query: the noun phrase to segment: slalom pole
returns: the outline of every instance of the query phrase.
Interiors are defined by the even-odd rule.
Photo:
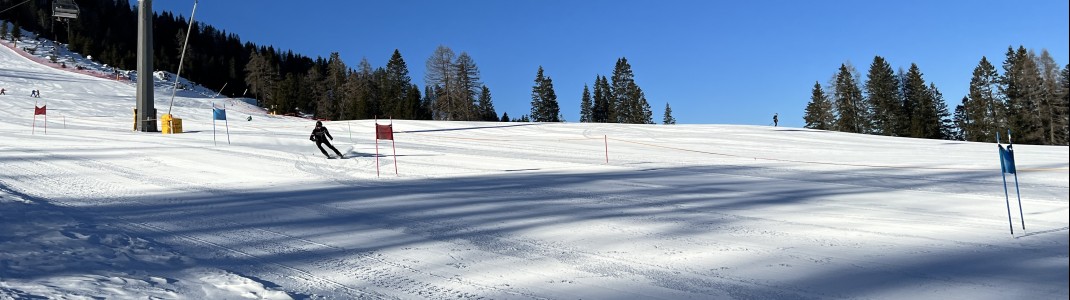
[[[35,135],[36,118],[37,112],[37,102],[35,99],[34,112],[33,121],[32,125],[32,129],[31,134],[34,135]]]
[[[394,159],[395,171],[397,177],[398,175],[397,162],[396,147],[396,143],[394,137],[393,139],[392,130],[392,117],[391,115],[390,122],[391,138],[393,151],[394,155]]]
[[[351,143],[355,143],[352,138],[351,126],[351,122],[346,122],[347,126],[347,129]]]
[[[1017,172],[1015,172],[1015,181],[1016,191],[1018,195],[1018,201],[1020,212],[1020,216],[1022,228],[1022,230],[1025,230],[1024,219],[1024,214],[1023,214],[1021,201],[1019,185],[1018,186]]]
[[[47,134],[47,100],[44,100],[43,107],[45,107],[46,110],[44,114],[43,113],[44,125],[44,133]],[[38,96],[39,98],[39,94],[38,92]]]
[[[1006,168],[1005,163],[1003,156],[1002,146],[1000,144],[1000,139],[997,131],[997,145],[999,152],[1001,167],[1001,174],[1003,181],[1005,192],[1006,208],[1007,206],[1009,229],[1010,227],[1010,232],[1013,237],[1013,223],[1011,219],[1011,213],[1009,205],[1009,193],[1007,189],[1006,177],[1004,172]]]
[[[377,177],[381,176],[380,175],[379,170],[379,162],[378,141],[378,129],[377,116],[374,120],[375,128],[375,133],[376,153],[376,165]]]
[[[229,135],[229,123],[228,118],[225,117],[224,119],[226,128],[228,143],[228,145],[231,144],[231,143]],[[224,117],[225,115],[225,101],[223,105]]]
[[[219,146],[219,142],[215,140],[215,102],[213,102],[212,105],[212,142],[215,146]]]
[[[1017,175],[1017,171],[1015,171],[1014,175],[1016,190],[1020,212],[1020,217],[1022,226],[1022,230],[1025,230],[1024,219],[1024,215],[1021,202],[1020,191]],[[1011,132],[1008,128],[1008,141],[1010,145],[1013,145],[1012,134],[1011,136]]]
[[[607,135],[604,135],[605,154],[606,164],[609,164],[608,153],[608,139]]]

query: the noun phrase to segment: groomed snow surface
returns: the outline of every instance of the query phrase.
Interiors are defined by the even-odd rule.
[[[766,126],[495,123],[393,120],[396,144],[380,139],[377,153],[372,120],[325,122],[347,159],[326,159],[307,138],[314,121],[271,115],[238,99],[217,99],[184,90],[175,98],[172,113],[183,120],[184,134],[133,132],[134,84],[77,74],[25,59],[4,43],[0,53],[0,131],[0,299],[247,299],[1066,299],[1068,295],[1068,188],[1068,147],[1016,145],[1024,229],[1010,176],[1012,236],[995,144],[899,138]],[[170,106],[170,81],[157,83],[155,107],[163,113]],[[212,124],[211,104],[227,104],[229,121]],[[42,116],[32,116],[35,101],[47,101],[47,134]],[[29,98],[31,89],[40,89],[42,98]]]

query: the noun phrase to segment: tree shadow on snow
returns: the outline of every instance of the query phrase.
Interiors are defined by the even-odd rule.
[[[654,239],[701,239],[738,228],[776,231],[778,225],[842,231],[860,235],[891,236],[952,246],[928,248],[926,253],[873,253],[882,257],[869,260],[882,267],[867,268],[842,264],[807,268],[807,277],[756,286],[743,281],[732,287],[709,287],[726,276],[716,271],[700,271],[707,283],[695,285],[693,278],[642,270],[625,271],[669,287],[690,286],[691,292],[723,288],[740,297],[864,297],[936,283],[938,287],[1013,274],[1018,288],[1066,283],[1066,228],[1046,230],[1029,237],[1039,245],[1037,250],[956,242],[953,237],[932,237],[889,229],[865,229],[865,220],[838,227],[823,222],[798,224],[791,216],[823,213],[847,199],[894,191],[939,191],[971,181],[991,182],[992,172],[970,171],[937,174],[921,178],[902,177],[892,180],[864,169],[849,171],[801,171],[748,166],[699,166],[584,173],[511,172],[484,176],[388,181],[351,181],[344,185],[312,188],[229,190],[206,189],[107,201],[88,199],[54,199],[61,202],[87,203],[92,206],[64,209],[106,220],[145,225],[125,226],[141,237],[175,243],[187,253],[224,253],[197,257],[203,264],[225,268],[231,267],[298,264],[330,259],[357,258],[379,251],[417,246],[430,242],[466,243],[483,251],[514,257],[546,258],[575,264],[576,254],[542,248],[521,234],[587,225],[591,221],[611,221],[618,224],[642,223],[635,228],[651,231]],[[298,251],[276,251],[249,256],[230,253],[249,247],[277,244],[309,249]],[[750,213],[780,209],[795,209],[781,217],[752,217]],[[1021,265],[1022,260],[1062,259],[1062,264]],[[224,241],[213,244],[193,242],[218,235]],[[50,272],[21,275],[30,278],[51,276]],[[940,199],[930,199],[917,199],[917,206]],[[901,199],[888,199],[893,203],[915,205]],[[755,221],[769,227],[749,228]],[[354,156],[367,157],[375,155],[350,152]],[[385,231],[393,236],[374,238]],[[829,216],[830,224],[841,220]],[[788,236],[806,233],[783,232]],[[850,235],[838,238],[851,242]]]

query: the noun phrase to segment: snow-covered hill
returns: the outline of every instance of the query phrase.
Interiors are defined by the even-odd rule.
[[[16,298],[349,299],[801,299],[813,298],[926,299],[1067,299],[1070,165],[1068,147],[1016,145],[1025,230],[1011,184],[1014,235],[1009,234],[1007,207],[994,144],[897,138],[762,126],[492,123],[393,120],[396,141],[372,140],[375,120],[327,122],[336,146],[351,158],[328,161],[307,138],[314,122],[299,118],[272,116],[240,100],[210,98],[212,93],[179,93],[171,111],[184,121],[185,134],[132,132],[134,88],[129,81],[90,76],[32,61],[3,44],[0,48],[0,111],[0,299]],[[155,107],[164,112],[170,105],[170,85],[159,84]],[[210,107],[227,103],[229,121],[212,123]],[[48,104],[47,134],[42,116],[32,115],[35,102]],[[29,98],[31,89],[41,90],[42,98]]]

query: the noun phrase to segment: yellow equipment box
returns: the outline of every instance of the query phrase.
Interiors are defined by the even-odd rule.
[[[172,114],[165,114],[160,117],[161,127],[161,132],[164,134],[169,134],[182,133],[182,119],[178,118],[173,118]]]

